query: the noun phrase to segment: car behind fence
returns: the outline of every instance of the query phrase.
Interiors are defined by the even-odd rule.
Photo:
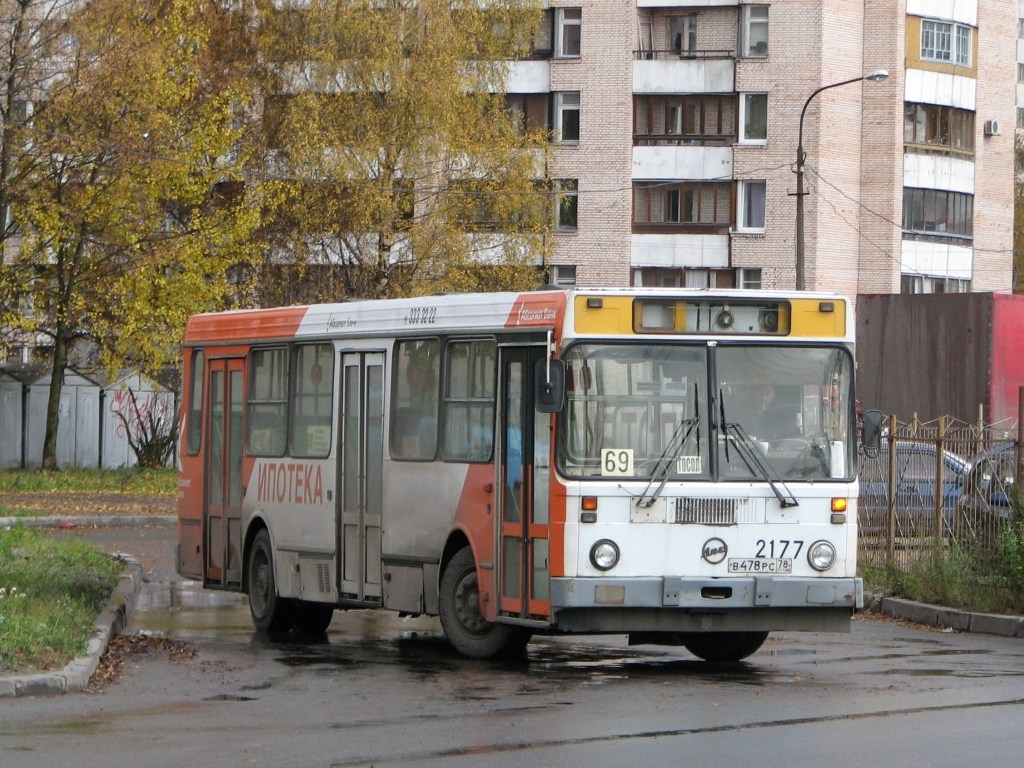
[[[990,424],[980,422],[969,424],[946,418],[926,423],[913,420],[903,423],[890,415],[877,455],[861,455],[858,515],[861,563],[907,567],[914,558],[938,545],[971,550],[993,548],[1012,517],[1015,489],[1020,480],[1023,430],[1016,420]]]

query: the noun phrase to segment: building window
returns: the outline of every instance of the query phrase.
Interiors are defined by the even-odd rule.
[[[1024,63],[1017,63],[1017,83],[1024,83]]]
[[[555,142],[560,143],[578,143],[580,136],[580,92],[559,92],[554,94],[555,124]]]
[[[676,54],[682,55],[693,54],[697,51],[697,15],[683,15],[681,16],[669,16],[667,25],[669,50]]]
[[[931,61],[948,62],[967,67],[972,66],[972,46],[973,28],[949,22],[922,20],[921,37],[921,59]]]
[[[740,125],[741,129],[739,139],[741,143],[764,144],[767,140],[768,94],[764,93],[748,93],[742,95],[740,101]]]
[[[581,56],[581,40],[582,10],[578,8],[556,8],[555,13],[555,57],[560,58],[575,58]]]
[[[578,180],[574,179],[554,180],[553,185],[555,213],[555,223],[557,228],[565,230],[569,229],[576,230],[578,221]]]
[[[769,5],[741,5],[740,10],[741,15],[740,34],[740,48],[741,56],[751,58],[764,58],[768,56],[768,19]]]
[[[708,144],[723,145],[732,143],[736,136],[736,98],[732,96],[706,95],[689,95],[685,96],[634,96],[634,145]]]
[[[1024,39],[1024,19],[1018,19],[1018,39]]]
[[[973,237],[973,195],[950,191],[904,187],[903,202],[903,233],[919,239],[941,239],[968,240]]]
[[[506,109],[518,134],[523,135],[537,131],[547,131],[548,103],[548,94],[522,94],[510,93],[505,96]]]
[[[974,153],[975,113],[972,111],[930,104],[906,103],[904,109],[904,142],[908,145],[913,145],[925,151],[946,150],[953,152]]]
[[[551,268],[550,279],[552,284],[561,287],[571,287],[576,285],[577,267],[574,265],[553,265]]]
[[[1020,128],[1024,128],[1024,109],[1018,107],[1016,110],[1016,127],[1020,129]]]
[[[737,230],[744,232],[763,232],[765,228],[766,180],[747,180],[738,182],[738,213]]]
[[[689,288],[703,288],[730,289],[735,287],[735,275],[733,270],[725,269],[692,269],[682,268],[670,269],[649,267],[634,270],[632,279],[635,286],[649,287],[676,288],[682,286]]]
[[[737,270],[737,284],[740,289],[757,290],[762,288],[762,270],[759,268],[742,268]]]
[[[934,277],[922,275],[911,275],[903,274],[901,278],[901,293],[906,294],[960,293],[966,293],[971,291],[971,280],[943,277]]]
[[[731,221],[731,203],[730,184],[726,182],[677,182],[673,183],[649,182],[639,182],[634,187],[634,224],[642,228],[646,225],[657,227],[669,225],[691,225],[717,227],[727,227]]]

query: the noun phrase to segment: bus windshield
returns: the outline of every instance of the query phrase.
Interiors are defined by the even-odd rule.
[[[559,455],[560,469],[567,477],[726,481],[850,479],[854,473],[852,359],[847,349],[839,346],[802,347],[758,344],[577,344],[566,351],[567,405]]]

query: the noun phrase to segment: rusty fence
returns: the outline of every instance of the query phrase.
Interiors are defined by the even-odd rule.
[[[979,547],[992,550],[1012,517],[1021,475],[1024,426],[1015,420],[997,423],[966,423],[947,418],[925,423],[913,419],[903,424],[890,415],[877,456],[860,456],[860,491],[858,509],[860,562],[906,568],[914,559],[941,546],[974,551]]]

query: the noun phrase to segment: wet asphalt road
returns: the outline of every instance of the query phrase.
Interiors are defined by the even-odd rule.
[[[0,701],[0,767],[73,766],[531,766],[761,766],[780,765],[877,766],[1018,766],[1024,742],[1024,640],[927,631],[886,621],[856,620],[849,636],[778,633],[747,663],[727,668],[704,664],[677,649],[651,646],[627,648],[623,638],[542,638],[531,644],[526,659],[510,663],[474,662],[450,652],[433,621],[403,619],[387,612],[337,612],[325,642],[269,642],[253,633],[244,601],[237,595],[204,591],[173,575],[174,527],[78,530],[107,550],[132,553],[150,575],[128,631],[151,633],[185,642],[196,652],[191,658],[157,651],[130,657],[121,679],[100,693]]]

